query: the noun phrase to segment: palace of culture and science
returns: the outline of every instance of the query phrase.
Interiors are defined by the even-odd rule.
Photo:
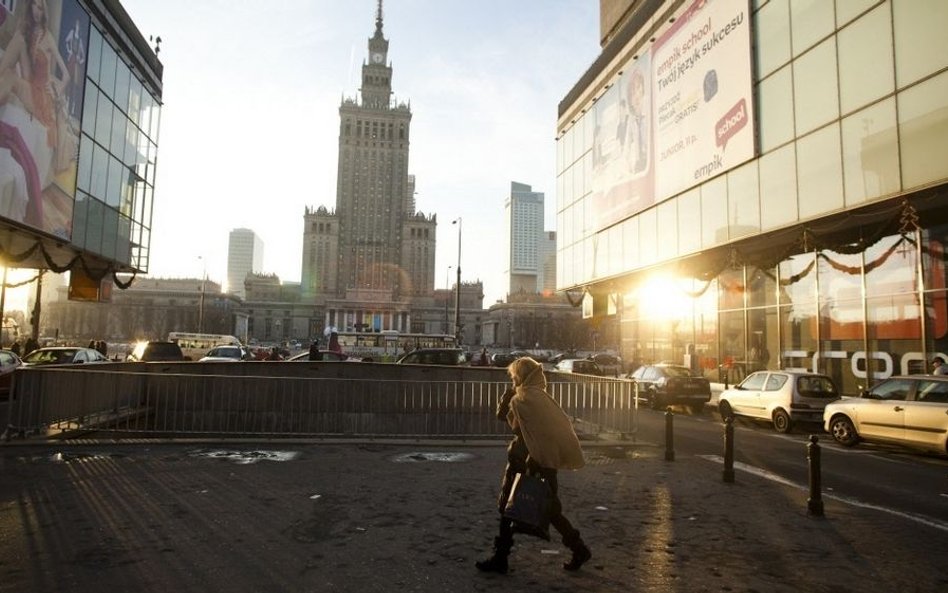
[[[413,309],[429,305],[433,294],[437,219],[415,211],[414,177],[408,173],[409,160],[411,112],[409,105],[394,100],[392,90],[393,71],[388,59],[389,42],[383,37],[383,22],[380,2],[374,35],[368,40],[368,60],[362,65],[361,98],[345,98],[340,107],[339,145],[336,208],[332,212],[322,206],[305,212],[301,280],[301,294],[303,302],[313,302],[323,309],[325,325],[350,329],[425,331],[413,319]]]

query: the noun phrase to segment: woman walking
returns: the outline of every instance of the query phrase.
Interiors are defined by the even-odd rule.
[[[563,564],[564,570],[575,571],[591,558],[591,552],[581,538],[580,533],[562,513],[561,503],[558,496],[557,469],[580,469],[584,464],[583,454],[569,418],[546,391],[546,381],[541,364],[528,356],[516,360],[508,366],[508,371],[514,386],[506,391],[498,404],[497,417],[506,421],[515,433],[507,448],[507,462],[498,499],[498,509],[501,515],[498,535],[494,540],[493,556],[475,563],[480,571],[504,574],[508,571],[508,557],[513,544],[514,524],[503,513],[517,473],[528,473],[541,478],[549,485],[551,495],[550,524],[562,535],[562,543],[572,551],[571,559]]]

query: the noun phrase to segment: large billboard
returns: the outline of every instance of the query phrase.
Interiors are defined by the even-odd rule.
[[[596,215],[595,230],[600,230],[755,157],[753,114],[749,0],[695,0],[652,45],[625,65],[621,75],[595,105],[594,118],[592,198]]]
[[[0,215],[59,238],[70,239],[76,184],[78,152],[90,18],[75,0],[3,0],[0,4],[0,145]]]

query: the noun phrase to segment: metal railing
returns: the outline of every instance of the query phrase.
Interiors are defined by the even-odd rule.
[[[353,377],[269,376],[193,373],[186,368],[163,373],[110,370],[36,368],[17,372],[4,438],[84,432],[119,433],[154,436],[337,436],[439,438],[489,437],[509,435],[509,429],[494,416],[498,400],[510,382],[462,377],[442,380],[370,379]],[[631,382],[605,378],[549,374],[548,391],[583,434],[617,433],[621,438],[636,432],[635,403]]]

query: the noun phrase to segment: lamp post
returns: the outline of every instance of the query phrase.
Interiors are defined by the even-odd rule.
[[[462,225],[462,218],[459,217],[451,222],[458,225],[458,249],[457,272],[455,303],[455,328],[456,345],[460,345],[461,337],[460,314],[460,301],[461,279],[461,247]]]
[[[198,259],[202,261],[202,279],[199,310],[199,324],[198,333],[204,333],[204,311],[205,305],[206,283],[207,278],[206,267],[206,261],[202,256],[198,256]]]
[[[446,335],[448,332],[448,320],[449,300],[447,294],[445,294],[444,321],[443,327],[443,331]],[[446,275],[445,290],[447,291],[449,287],[449,276],[450,270],[455,267],[453,265],[449,265],[446,270]]]

